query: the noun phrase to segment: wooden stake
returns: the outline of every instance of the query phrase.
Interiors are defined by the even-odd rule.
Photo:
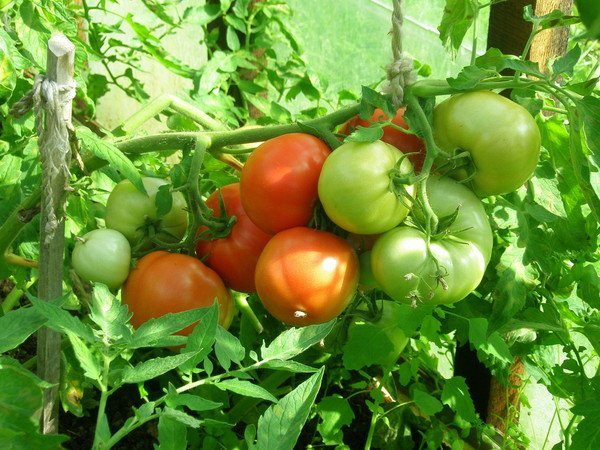
[[[64,253],[64,218],[63,209],[65,188],[68,182],[65,171],[60,171],[53,181],[51,198],[42,194],[42,215],[40,237],[40,262],[38,288],[38,297],[44,300],[51,300],[62,296],[63,265]],[[54,386],[45,390],[42,414],[40,420],[41,431],[47,434],[56,433],[58,429],[58,393],[60,377],[61,341],[60,334],[44,327],[38,333],[37,351],[38,359],[38,376]],[[63,35],[55,35],[48,41],[46,78],[57,83],[58,87],[69,85],[73,82],[74,60],[75,46]],[[52,239],[48,240],[47,218],[43,212],[53,208],[55,212],[57,223]],[[69,101],[62,108],[62,118],[70,127],[72,110],[72,106]],[[46,131],[55,119],[50,111],[46,111],[45,123]],[[68,135],[64,145],[69,148]]]

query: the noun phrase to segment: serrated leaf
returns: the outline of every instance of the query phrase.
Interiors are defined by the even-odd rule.
[[[316,408],[318,416],[322,419],[317,426],[317,430],[321,436],[325,445],[334,445],[343,444],[343,434],[341,428],[351,424],[355,417],[354,413],[347,399],[337,395],[322,398]]]
[[[17,347],[46,323],[47,319],[40,312],[33,308],[21,308],[11,311],[0,317],[0,353],[4,353]]]
[[[454,55],[458,51],[468,30],[472,26],[476,11],[479,6],[475,0],[446,0],[444,11],[441,22],[438,28],[440,39],[446,48],[453,50]]]
[[[109,290],[104,284],[95,284],[93,291],[91,308],[89,318],[99,326],[104,336],[111,340],[129,339],[131,335],[131,330],[127,325],[130,314],[126,306],[121,303]]]
[[[277,399],[269,392],[265,389],[248,381],[236,379],[231,379],[222,381],[215,384],[216,387],[222,390],[227,390],[247,397],[251,397],[266,400],[273,402],[277,402]]]
[[[359,107],[359,113],[360,117],[367,120],[371,117],[375,109],[378,108],[382,110],[387,117],[395,117],[395,110],[389,98],[378,92],[365,86],[362,86],[361,95],[361,101]]]
[[[69,332],[77,336],[82,338],[88,342],[94,342],[98,339],[96,339],[91,328],[83,323],[81,320],[52,302],[41,300],[30,296],[30,300],[33,306],[34,310],[47,319],[46,326],[56,331],[64,333]]]
[[[335,319],[326,323],[299,328],[291,328],[283,332],[271,342],[268,346],[262,345],[261,350],[261,356],[262,360],[288,360],[303,352],[326,337],[331,331],[335,324]]]
[[[196,354],[189,361],[181,366],[181,370],[186,371],[190,370],[203,360],[211,351],[215,340],[218,327],[218,305],[216,301],[210,308],[206,308],[201,321],[194,329],[188,337],[187,345],[182,352],[193,352]]]
[[[221,366],[227,371],[231,368],[231,363],[238,364],[241,362],[245,355],[245,349],[238,339],[221,327],[216,329],[215,354]]]
[[[298,362],[291,360],[284,361],[282,360],[271,360],[261,365],[262,368],[267,369],[277,370],[284,371],[288,371],[294,373],[312,373],[317,371],[318,369],[314,368]]]
[[[576,64],[579,60],[581,56],[581,49],[579,45],[575,45],[572,49],[562,56],[555,61],[552,67],[555,76],[562,74],[573,75],[573,70]]]
[[[445,382],[441,396],[442,403],[448,406],[464,419],[473,424],[477,419],[474,406],[467,386],[463,377],[453,377]]]
[[[477,350],[479,359],[484,361],[488,358],[506,365],[510,364],[513,359],[507,344],[496,331],[492,333],[488,336],[488,320],[484,318],[473,318],[469,320],[469,340],[475,350]]]
[[[233,27],[229,26],[227,27],[226,36],[226,43],[230,50],[235,51],[239,50],[240,48],[240,41],[236,31]]]
[[[159,417],[158,426],[158,442],[159,440],[158,450],[186,450],[187,446],[187,434],[186,425],[164,414]]]
[[[369,143],[374,142],[380,139],[383,135],[383,128],[378,124],[372,124],[374,125],[369,127],[357,126],[353,132],[344,139],[344,142],[358,142]]]
[[[415,389],[413,393],[413,399],[415,403],[423,413],[430,416],[436,414],[442,410],[443,406],[441,402],[435,397],[424,391],[417,389]]]
[[[187,349],[195,349],[202,348],[202,338],[199,338],[199,334],[205,335],[205,332],[211,320],[207,319],[207,315],[215,312],[213,308],[200,308],[174,313],[169,313],[158,318],[154,318],[144,323],[135,330],[128,345],[129,348],[138,348],[152,346],[173,333],[183,329],[196,322],[202,321],[204,328],[198,329],[194,337],[194,341]],[[210,341],[209,348],[212,343]]]
[[[176,355],[151,359],[142,362],[134,367],[127,368],[124,372],[122,382],[125,383],[138,383],[152,379],[178,367],[194,356],[194,353],[190,352]]]
[[[80,365],[84,372],[84,375],[95,381],[100,381],[102,372],[102,368],[98,359],[79,337],[70,331],[65,331],[66,334],[70,342],[76,357]]]
[[[281,399],[274,405],[270,406],[258,420],[256,448],[260,450],[268,450],[276,447],[280,450],[292,450],[306,421],[319,390],[324,372],[324,367]]]
[[[171,184],[160,185],[156,194],[155,200],[155,204],[157,211],[157,217],[159,218],[165,215],[171,211],[173,204],[173,196],[171,192]]]
[[[465,90],[474,88],[476,85],[484,79],[496,74],[496,70],[487,69],[476,66],[466,66],[461,71],[456,78],[447,78],[447,81],[450,87],[460,90]]]
[[[201,421],[186,413],[182,411],[167,407],[165,407],[161,416],[165,416],[174,420],[186,426],[193,428],[199,428],[202,423]]]
[[[142,182],[142,178],[133,163],[114,145],[100,138],[87,128],[81,127],[77,129],[77,135],[81,142],[81,147],[83,151],[87,151],[98,158],[107,161],[111,168],[117,170],[126,178],[141,192],[146,192]]]
[[[194,411],[198,411],[199,412],[213,410],[222,407],[222,403],[215,402],[196,395],[184,393],[179,393],[172,391],[166,397],[166,403],[169,407],[176,408],[179,406],[184,406]]]

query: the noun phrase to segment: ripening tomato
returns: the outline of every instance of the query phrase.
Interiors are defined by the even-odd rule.
[[[416,153],[408,157],[417,171],[421,170],[425,157],[425,142],[415,134],[405,133],[391,126],[387,126],[382,128],[383,136],[379,139],[399,149],[404,153]],[[342,135],[349,135],[357,126],[369,127],[372,123],[386,121],[389,119],[382,110],[378,108],[374,110],[370,119],[366,120],[356,116],[345,123],[339,131]],[[410,129],[403,117],[405,112],[405,108],[399,108],[392,120],[392,123],[407,130]]]
[[[409,226],[399,226],[382,235],[376,242],[371,253],[371,266],[374,277],[384,291],[397,301],[410,303],[414,301],[432,304],[449,304],[461,300],[476,288],[481,280],[491,256],[493,239],[488,217],[482,203],[469,188],[449,178],[438,178],[430,177],[427,182],[427,192],[432,209],[439,218],[449,217],[457,212],[455,219],[446,229],[439,229],[437,234],[429,238],[419,229]]]
[[[301,326],[326,322],[338,316],[348,305],[355,293],[359,277],[359,265],[357,256],[349,243],[343,239],[330,233],[303,227],[297,227],[277,233],[269,242],[259,258],[256,270],[256,284],[257,292],[264,306],[274,317],[290,325]]]
[[[396,226],[405,219],[409,211],[410,197],[413,192],[413,185],[398,186],[393,182],[398,177],[406,176],[412,174],[412,165],[406,158],[400,162],[402,155],[394,147],[381,141],[377,141],[370,143],[347,142],[338,147],[326,160],[319,177],[318,188],[319,197],[326,214],[335,224],[348,231],[359,234],[375,234],[384,232]]]
[[[231,323],[235,310],[233,302],[229,292],[218,275],[211,269],[194,257],[162,251],[156,251],[146,255],[137,261],[136,266],[130,273],[122,289],[122,299],[132,313],[131,323],[136,328],[150,319],[160,317],[168,313],[175,313],[196,308],[209,307],[217,300],[219,304],[219,323],[226,328]],[[192,324],[178,333],[186,336],[194,329]]]
[[[273,234],[288,228],[307,225],[313,214],[313,209],[318,199],[317,188],[319,176],[322,166],[330,152],[329,147],[322,141],[314,136],[302,133],[290,133],[268,140],[255,149],[250,155],[242,170],[240,185],[242,203],[245,211],[252,221],[265,232]]]
[[[469,151],[476,172],[469,184],[480,197],[507,193],[514,191],[530,178],[534,171],[540,155],[541,136],[535,120],[525,108],[502,96],[490,91],[478,91],[454,95],[436,106],[433,118],[434,136],[437,144],[444,150],[451,153],[457,149]],[[460,171],[456,177],[462,179],[467,175],[465,171]]]
[[[226,216],[235,216],[236,220],[228,236],[216,239],[202,238],[197,242],[196,253],[204,262],[208,266],[219,274],[227,286],[237,291],[250,293],[255,291],[254,277],[257,260],[271,236],[263,231],[254,224],[246,214],[241,203],[239,183],[235,183],[223,187],[209,196],[206,203],[216,217],[221,217],[220,203],[222,198]],[[198,229],[199,234],[207,230],[206,226]]]

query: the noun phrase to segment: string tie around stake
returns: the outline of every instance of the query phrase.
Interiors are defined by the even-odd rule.
[[[405,88],[416,80],[416,74],[414,70],[413,59],[403,53],[402,42],[402,33],[403,17],[401,9],[401,0],[394,0],[393,4],[392,23],[392,49],[393,61],[386,67],[387,71],[388,85],[384,88],[385,92],[391,94],[393,106],[397,109],[403,104]]]
[[[59,176],[63,176],[66,184],[70,176],[69,166],[71,155],[69,140],[70,118],[64,116],[64,107],[74,99],[76,92],[76,84],[73,80],[70,84],[61,85],[38,74],[31,90],[11,107],[10,114],[18,118],[27,114],[30,110],[34,111],[35,121],[43,173],[42,200],[42,214],[46,219],[44,244],[48,244],[52,240],[59,225],[58,217],[62,214],[61,209],[64,205],[64,191],[54,192],[55,179]]]

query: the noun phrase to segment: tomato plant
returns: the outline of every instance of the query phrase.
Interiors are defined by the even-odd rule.
[[[405,302],[441,304],[453,303],[462,299],[476,288],[480,282],[490,259],[492,248],[492,233],[486,212],[480,200],[466,187],[448,178],[431,178],[428,182],[428,193],[433,211],[440,217],[453,218],[451,224],[444,229],[440,229],[437,236],[433,236],[429,242],[426,235],[419,229],[407,226],[397,227],[381,236],[374,245],[371,255],[371,260],[373,275],[384,291],[397,301]]]
[[[405,108],[399,108],[391,121],[396,127],[389,125],[382,128],[383,134],[380,140],[393,146],[405,153],[410,153],[409,158],[416,170],[420,172],[425,156],[425,145],[422,139],[414,134],[402,132],[397,127],[408,130],[409,128],[404,118]],[[349,135],[357,126],[368,127],[374,123],[390,120],[380,108],[376,108],[369,119],[363,119],[359,116],[356,116],[344,124],[339,131],[341,135]]]
[[[329,147],[321,140],[311,135],[300,133],[290,133],[269,140],[263,143],[251,153],[242,171],[240,184],[242,204],[250,219],[264,231],[272,234],[288,228],[307,225],[313,214],[313,209],[318,199],[317,185],[322,166],[330,151]]]
[[[159,218],[156,203],[156,197],[160,187],[168,184],[167,181],[158,178],[144,177],[142,181],[147,193],[140,192],[129,180],[123,180],[116,185],[109,196],[106,206],[105,222],[107,227],[121,232],[130,242],[133,246],[140,245],[143,249],[151,246],[151,234],[150,227],[154,227],[154,233],[158,239],[167,242],[174,242],[182,238],[186,231],[188,223],[187,205],[181,192],[173,192],[172,197],[172,207],[167,213]]]
[[[395,180],[412,174],[412,164],[390,145],[379,141],[370,143],[347,142],[335,150],[326,160],[320,175],[318,187],[319,198],[328,217],[339,226],[348,231],[360,234],[377,234],[388,230],[396,226],[407,217],[413,186],[403,184],[397,185]]]
[[[214,271],[195,258],[190,256],[162,251],[156,251],[143,256],[135,265],[122,289],[123,302],[127,305],[132,314],[131,322],[134,327],[138,327],[150,319],[160,317],[166,314],[184,311],[195,308],[208,307],[217,299],[219,306],[219,323],[226,328],[231,323],[235,310],[230,294],[220,278]],[[189,334],[194,327],[190,326],[181,331],[181,334]]]
[[[71,258],[73,268],[80,277],[87,281],[104,283],[111,289],[116,289],[120,287],[128,276],[131,262],[131,249],[128,240],[119,231],[105,228],[93,230],[78,239],[74,247]]]
[[[302,227],[297,227],[277,233],[269,242],[259,258],[256,270],[256,284],[257,292],[264,306],[274,317],[290,325],[301,326],[326,322],[336,317],[346,308],[356,291],[359,275],[359,264],[356,254],[348,242],[339,237],[329,233]]]
[[[219,274],[227,286],[241,292],[255,292],[255,286],[254,277],[257,260],[271,236],[260,229],[248,218],[241,204],[239,182],[222,187],[209,196],[206,203],[217,218],[224,214],[228,216],[235,216],[235,221],[228,235],[222,238],[212,239],[203,237],[202,233],[207,231],[207,227],[202,227],[197,230],[200,236],[196,246],[196,253],[205,263]],[[221,199],[226,210],[221,211]]]
[[[443,149],[449,152],[468,150],[474,169],[474,174],[470,183],[477,195],[484,196],[508,193],[515,190],[531,177],[539,159],[540,151],[540,133],[534,119],[525,108],[498,94],[488,91],[478,91],[455,95],[437,105],[434,111],[433,123],[436,142]],[[464,170],[457,175],[463,179],[467,174]]]

